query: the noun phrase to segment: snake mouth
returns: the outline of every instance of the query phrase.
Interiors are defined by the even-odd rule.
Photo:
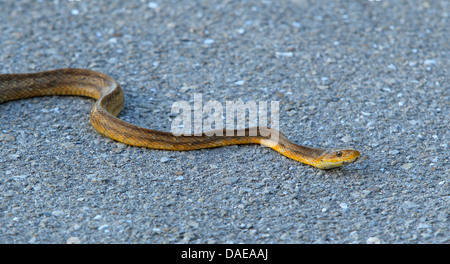
[[[356,156],[356,157],[350,160],[344,161],[343,164],[347,164],[355,162],[360,158],[360,156]]]
[[[347,164],[355,162],[360,158],[360,153],[358,153],[360,152],[356,153],[354,158],[352,159],[350,159],[346,161],[344,161],[344,164]]]
[[[343,166],[341,165],[345,165],[353,163],[357,161],[360,157],[359,155],[355,157],[354,158],[342,161],[342,163],[341,164],[334,167],[330,167],[333,168],[338,168]]]

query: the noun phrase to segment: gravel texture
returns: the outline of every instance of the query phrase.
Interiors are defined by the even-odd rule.
[[[74,97],[42,97],[0,104],[0,243],[449,243],[450,152],[449,61],[449,1],[368,1],[280,1],[258,0],[86,1],[16,1],[0,0],[0,48],[1,73],[28,72],[69,67],[88,68],[109,74],[122,85],[127,99],[121,118],[134,124],[169,131],[172,118],[170,105],[177,100],[193,101],[193,93],[201,93],[204,101],[280,101],[280,130],[299,144],[326,147],[353,146],[362,152],[362,159],[344,168],[323,171],[292,161],[267,148],[254,145],[185,152],[159,151],[127,146],[104,137],[92,129],[88,116],[93,100]]]

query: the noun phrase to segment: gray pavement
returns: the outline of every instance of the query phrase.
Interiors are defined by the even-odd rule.
[[[362,152],[362,159],[344,168],[324,171],[290,160],[269,149],[256,145],[227,147],[187,152],[159,151],[127,146],[104,137],[92,129],[88,116],[94,100],[74,97],[44,97],[0,104],[0,243],[376,243],[449,243],[450,152],[449,145],[449,1],[327,1],[234,1],[137,1],[0,1],[0,73],[27,72],[69,67],[88,68],[109,74],[120,83],[125,92],[125,107],[119,117],[134,124],[169,131],[173,117],[170,106],[177,100],[192,101],[194,93],[201,93],[204,101],[280,101],[280,130],[297,143],[320,147],[353,146]]]

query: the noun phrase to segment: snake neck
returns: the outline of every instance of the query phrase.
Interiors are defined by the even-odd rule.
[[[324,149],[308,147],[299,145],[292,142],[282,133],[275,129],[269,128],[258,128],[262,133],[259,134],[259,142],[260,144],[271,148],[285,156],[298,161],[314,166],[317,164],[318,159],[326,150]],[[270,136],[266,136],[267,132],[269,132]]]

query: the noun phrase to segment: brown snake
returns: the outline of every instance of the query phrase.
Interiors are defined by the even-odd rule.
[[[120,142],[130,145],[157,149],[182,151],[241,144],[260,144],[270,147],[285,156],[303,163],[322,169],[332,168],[356,161],[360,155],[359,151],[350,148],[330,149],[311,148],[292,143],[285,135],[273,129],[265,127],[257,127],[257,136],[250,136],[250,128],[243,130],[234,130],[232,136],[224,130],[222,136],[213,135],[204,133],[200,136],[175,136],[171,133],[144,128],[130,124],[116,117],[120,112],[123,106],[124,95],[119,85],[113,78],[101,73],[84,69],[59,69],[51,71],[21,74],[0,74],[0,103],[31,97],[53,95],[73,95],[90,97],[97,100],[90,112],[90,120],[95,129],[104,135]],[[274,139],[268,135],[276,131],[279,136]],[[245,132],[245,136],[237,136],[239,131]]]

